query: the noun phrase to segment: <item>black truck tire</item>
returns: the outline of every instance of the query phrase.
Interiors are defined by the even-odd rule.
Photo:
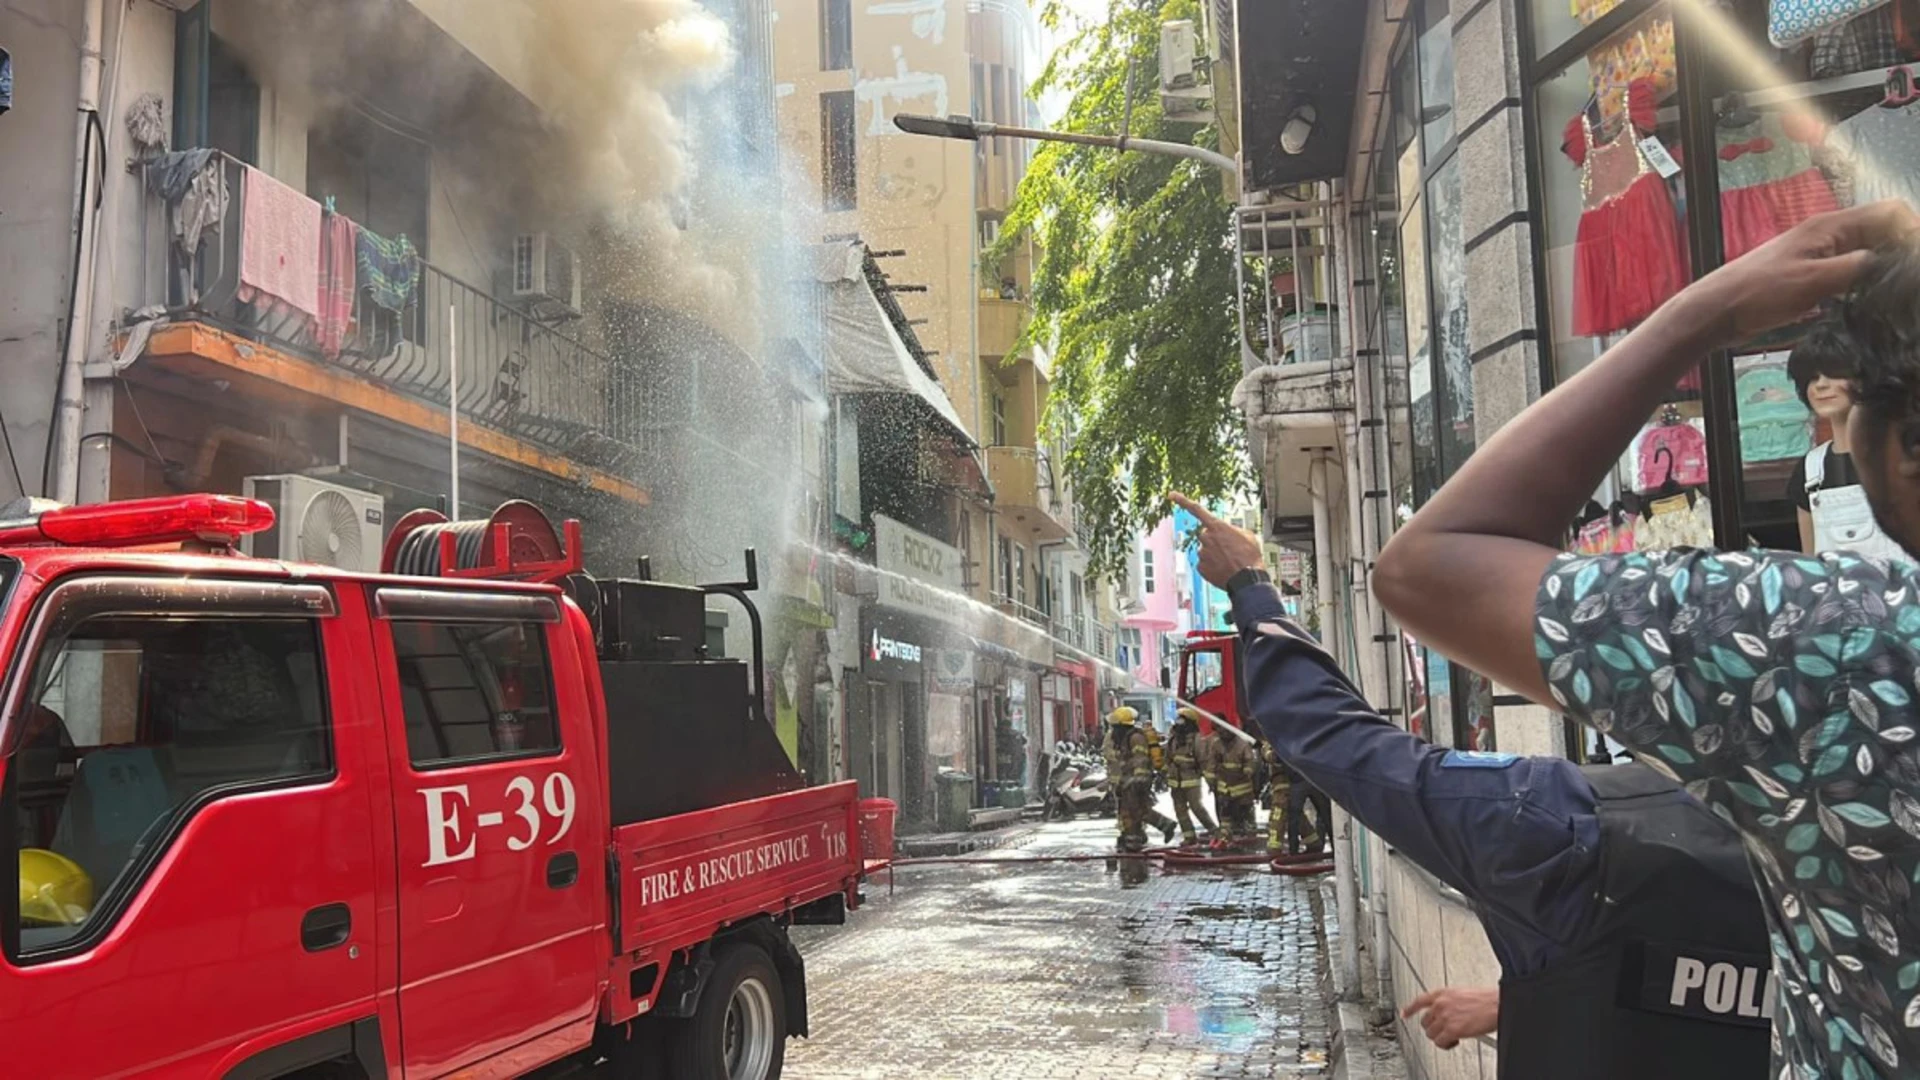
[[[677,1080],[778,1080],[783,1068],[787,1031],[785,996],[778,971],[764,949],[749,941],[735,941],[716,949],[714,967],[703,988],[693,1016],[670,1024],[669,1045],[670,1075]]]

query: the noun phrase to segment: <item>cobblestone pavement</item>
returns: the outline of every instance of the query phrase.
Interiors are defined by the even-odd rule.
[[[795,932],[807,960],[812,1039],[789,1042],[786,1075],[797,1080],[890,1080],[908,1076],[960,1080],[1107,1080],[1114,1077],[1211,1078],[1316,1076],[1325,1073],[1330,1021],[1321,987],[1325,966],[1316,934],[1321,902],[1311,880],[1272,875],[1264,868],[1152,871],[1137,885],[1106,869],[1104,862],[1036,864],[1015,862],[1023,855],[1111,851],[1114,824],[1108,820],[1047,825],[1022,845],[981,855],[1007,864],[901,868],[891,898],[884,878],[868,883],[868,903],[843,927]]]

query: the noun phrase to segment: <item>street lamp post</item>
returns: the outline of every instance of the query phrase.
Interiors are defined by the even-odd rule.
[[[1103,147],[1120,151],[1132,151],[1178,157],[1203,162],[1234,176],[1238,176],[1239,166],[1234,159],[1212,150],[1188,144],[1137,138],[1126,135],[1096,135],[1035,129],[996,124],[963,115],[951,115],[945,118],[903,113],[894,116],[895,126],[906,133],[966,141],[976,141],[984,137],[1002,137]]]

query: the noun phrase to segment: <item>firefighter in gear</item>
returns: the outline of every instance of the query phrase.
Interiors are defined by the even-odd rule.
[[[1197,755],[1206,787],[1213,801],[1213,814],[1224,825],[1227,821],[1227,803],[1221,791],[1218,769],[1219,760],[1223,749],[1223,734],[1216,725],[1198,737]],[[1183,707],[1183,712],[1198,715],[1193,709]]]
[[[1160,829],[1166,842],[1171,842],[1175,823],[1154,809],[1152,741],[1137,723],[1139,713],[1131,707],[1119,706],[1108,715],[1109,729],[1103,749],[1110,783],[1115,784],[1120,850],[1132,852],[1143,850],[1146,845],[1144,827],[1150,824]]]
[[[1203,516],[1200,565],[1208,581],[1227,589],[1240,636],[1248,711],[1285,761],[1406,858],[1467,897],[1502,968],[1497,1023],[1501,1080],[1734,1080],[1770,1076],[1768,1002],[1798,990],[1785,970],[1773,990],[1766,920],[1739,833],[1668,779],[1641,765],[1579,766],[1559,757],[1455,750],[1432,745],[1381,717],[1312,636],[1287,618],[1281,595],[1264,573],[1258,539]],[[1722,994],[1707,994],[1702,984],[1717,978]]]
[[[1208,812],[1201,795],[1203,745],[1198,726],[1198,715],[1193,709],[1182,707],[1169,735],[1167,746],[1167,778],[1184,843],[1191,845],[1199,842],[1193,823],[1196,817],[1211,839],[1218,833],[1218,826]]]
[[[1255,831],[1254,808],[1254,775],[1256,752],[1251,743],[1236,736],[1220,734],[1221,747],[1216,766],[1219,782],[1216,804],[1223,830],[1230,840],[1252,835]]]
[[[1262,741],[1261,754],[1268,771],[1267,801],[1268,815],[1267,847],[1269,855],[1298,854],[1303,850],[1313,853],[1321,852],[1324,842],[1322,833],[1330,820],[1330,808],[1325,797],[1276,754],[1272,744]],[[1313,812],[1311,817],[1306,813],[1310,806]]]

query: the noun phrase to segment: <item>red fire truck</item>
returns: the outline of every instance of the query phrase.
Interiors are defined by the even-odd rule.
[[[18,901],[0,912],[0,1040],[9,1076],[90,1080],[112,1077],[504,1077],[590,1066],[614,1077],[775,1078],[789,1037],[808,1033],[804,966],[786,931],[792,924],[840,922],[860,900],[864,850],[891,848],[891,804],[858,801],[853,783],[804,788],[762,716],[755,580],[696,589],[647,580],[596,580],[581,573],[578,523],[558,535],[532,506],[511,503],[489,521],[450,523],[429,511],[396,522],[379,575],[235,555],[235,542],[272,524],[271,508],[253,500],[203,495],[72,508],[30,505],[0,521],[0,836],[22,869]],[[743,602],[751,619],[756,665],[711,657],[703,645],[705,600],[719,594]]]
[[[1255,731],[1247,709],[1239,671],[1240,647],[1238,637],[1231,632],[1200,630],[1189,632],[1182,647],[1178,681],[1178,697],[1185,700],[1243,730]],[[1199,722],[1202,733],[1210,733],[1213,725],[1203,717]]]

